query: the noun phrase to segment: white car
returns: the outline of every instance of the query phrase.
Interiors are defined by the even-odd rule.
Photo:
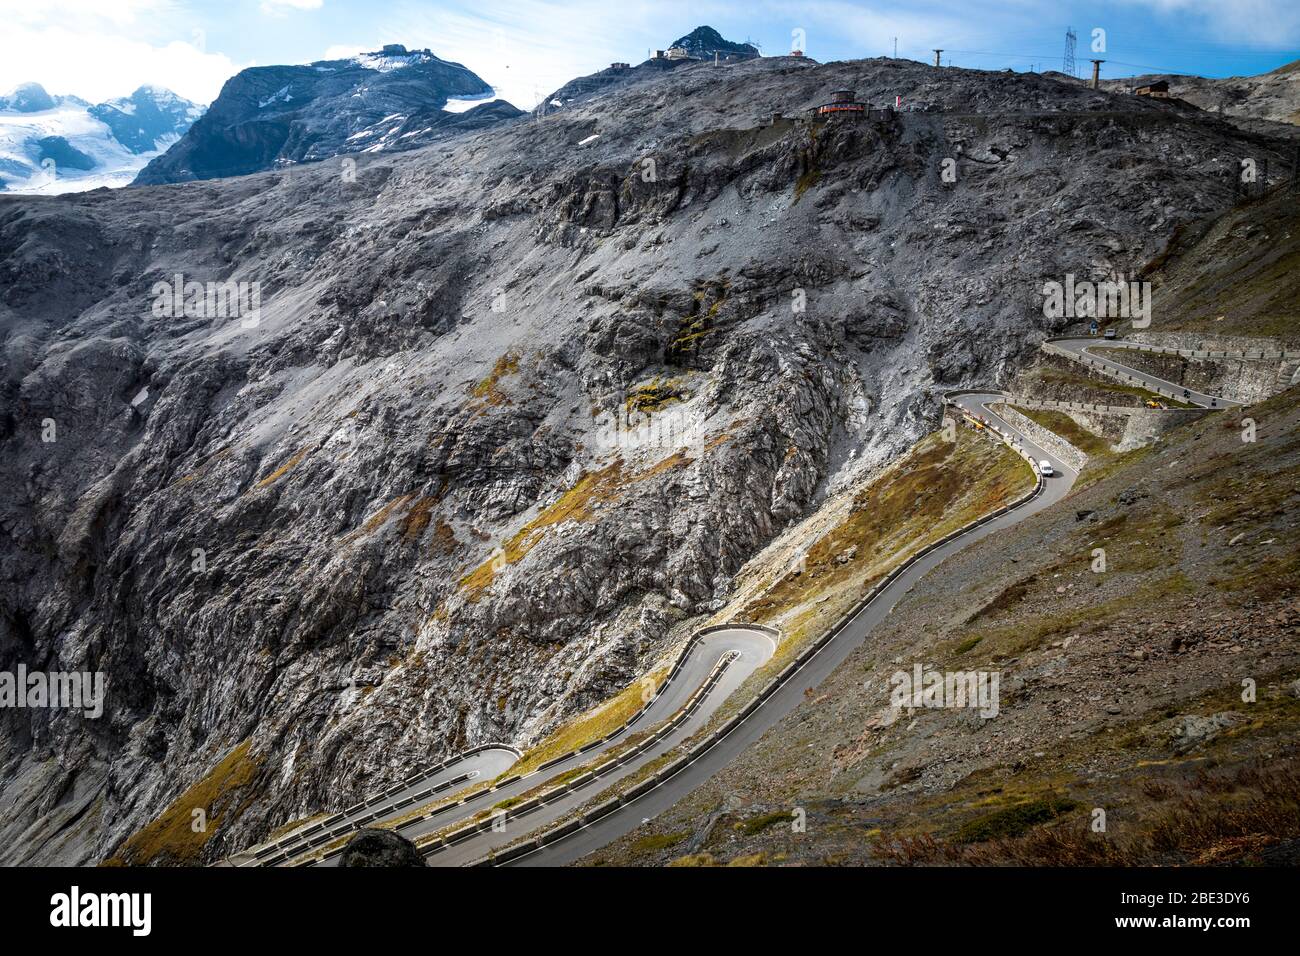
[[[1039,460],[1039,471],[1043,477],[1052,477],[1055,473],[1053,466],[1048,460]]]

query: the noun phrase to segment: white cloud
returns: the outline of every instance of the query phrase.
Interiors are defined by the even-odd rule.
[[[195,102],[208,103],[214,100],[223,82],[244,66],[221,54],[204,52],[199,45],[175,41],[159,45],[108,33],[75,32],[64,27],[35,28],[21,25],[5,30],[0,37],[0,90],[7,90],[26,80],[40,83],[53,94],[74,94],[93,102],[124,95],[145,84],[159,85]]]
[[[371,52],[379,47],[368,48],[362,45],[341,44],[328,47],[325,52],[319,59],[330,60],[346,59],[367,52]]]
[[[42,0],[38,4],[27,0],[0,0],[0,19],[7,24],[19,24],[36,25],[57,22],[82,22],[95,20],[119,26],[137,23],[146,17],[157,17],[173,13],[178,8],[173,0]]]
[[[291,10],[303,11],[321,9],[324,0],[264,0],[260,5],[260,10],[264,15],[275,16],[285,16]]]
[[[1150,8],[1186,26],[1186,19],[1198,20],[1203,29],[1198,31],[1211,47],[1216,43],[1249,44],[1272,50],[1285,50],[1300,41],[1300,5],[1293,0],[1123,0],[1128,6]],[[1195,43],[1194,39],[1183,37],[1180,44]]]

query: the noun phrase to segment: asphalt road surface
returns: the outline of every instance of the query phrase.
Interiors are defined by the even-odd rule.
[[[522,828],[530,830],[558,821],[587,802],[602,789],[657,758],[694,733],[737,687],[776,652],[775,639],[759,629],[735,627],[706,633],[690,653],[677,674],[631,729],[630,734],[649,730],[671,718],[702,685],[725,656],[728,660],[727,668],[695,713],[672,733],[612,773],[601,776],[598,782],[552,800],[520,821],[508,821],[503,831],[490,831],[429,855],[431,865],[461,865],[519,838]],[[604,753],[622,745],[630,733],[487,792],[472,795],[451,809],[401,826],[399,833],[413,840],[451,827],[503,802],[514,799],[577,767],[589,765]],[[413,807],[394,808],[373,822],[409,814]],[[318,865],[335,866],[342,852],[337,850],[324,857]]]
[[[329,824],[329,831],[353,830],[410,812],[414,806],[434,800],[438,792],[451,793],[484,780],[492,780],[509,769],[519,758],[519,753],[511,747],[499,746],[473,753],[447,764],[431,774],[385,796],[383,802],[369,805],[359,804],[344,811],[341,818]],[[231,858],[228,862],[237,866],[259,866],[258,854],[272,845],[295,854],[306,852],[313,843],[325,836],[325,832],[316,821],[307,821],[300,826],[283,834],[275,841],[252,848]],[[274,859],[274,855],[262,858]]]

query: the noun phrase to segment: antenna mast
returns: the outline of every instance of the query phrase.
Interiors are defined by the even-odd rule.
[[[1075,56],[1077,36],[1072,27],[1067,28],[1065,40],[1065,50],[1063,60],[1063,72],[1070,76],[1076,76],[1076,65]]]

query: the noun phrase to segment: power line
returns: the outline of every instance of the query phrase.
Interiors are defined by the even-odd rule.
[[[1167,54],[1181,55],[1188,54],[1201,54],[1227,56],[1276,57],[1289,57],[1293,59],[1300,55],[1297,51],[1280,48],[1270,50],[1257,47],[1250,49],[1234,47],[1206,42],[1189,45],[1161,38],[1158,46],[1149,49]],[[1000,31],[994,34],[986,34],[980,35],[966,34],[950,39],[954,42],[970,42],[981,45],[985,40],[1007,42],[1017,45],[1022,41],[1028,43],[1035,43],[1043,37],[1041,31],[1027,31],[1012,33]],[[1146,52],[1147,48],[1133,47],[1139,52]]]
[[[993,51],[951,50],[947,52],[971,56],[984,56],[1027,60],[1036,59],[1052,59],[1044,54],[1023,54]],[[1176,69],[1165,66],[1161,66],[1109,59],[1106,61],[1118,65],[1132,67],[1153,72],[1190,75],[1185,69]],[[1229,56],[1233,54],[1225,53],[1221,56]]]

